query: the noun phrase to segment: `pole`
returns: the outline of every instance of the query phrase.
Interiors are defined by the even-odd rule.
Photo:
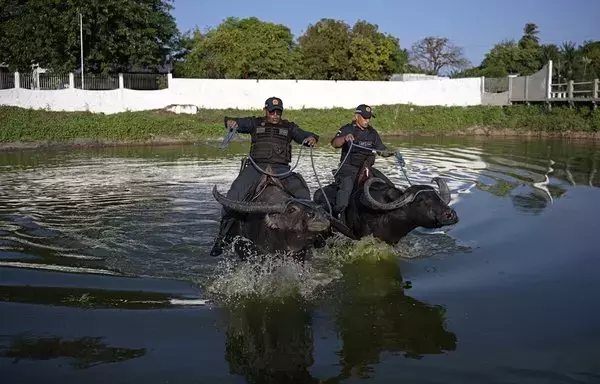
[[[79,13],[80,19],[80,38],[81,66],[81,88],[83,91],[84,87],[84,72],[83,53],[83,42],[82,23],[82,15],[83,14]]]

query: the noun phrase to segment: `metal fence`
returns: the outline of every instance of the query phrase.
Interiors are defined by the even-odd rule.
[[[54,90],[65,89],[69,88],[69,74],[65,74],[42,73],[37,75],[33,74],[20,74],[20,87],[25,89],[46,90]],[[13,82],[13,88],[14,86],[14,81]]]
[[[83,74],[83,80],[81,75],[75,74],[74,77],[74,86],[76,89],[95,90],[112,90],[119,89],[119,75]],[[83,87],[81,86],[83,81]]]
[[[7,89],[14,88],[15,86],[15,75],[12,73],[4,72],[0,72],[0,89]]]
[[[168,88],[168,80],[166,74],[133,74],[127,73],[123,74],[124,88],[135,90],[157,90],[164,89]]]
[[[70,74],[50,73],[19,73],[19,87],[24,89],[39,90],[57,90],[70,88]],[[140,74],[132,73],[126,73],[122,75],[123,79],[123,88],[135,90],[158,90],[168,88],[168,74],[152,74],[144,73]],[[73,87],[77,89],[94,90],[114,90],[120,88],[119,74],[83,74],[83,80],[81,74],[73,74]],[[7,72],[0,72],[0,89],[6,89],[15,88],[15,74]]]

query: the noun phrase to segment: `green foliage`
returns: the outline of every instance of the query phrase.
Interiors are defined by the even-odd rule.
[[[126,71],[138,68],[163,64],[177,43],[178,31],[174,18],[170,13],[172,0],[140,0],[136,1],[122,0],[71,0],[59,1],[37,0],[20,1],[14,0],[0,0],[0,8],[2,12],[0,19],[0,62],[6,62],[12,70],[28,71],[34,63],[57,72],[72,71],[79,67],[80,58],[79,11],[83,17],[84,66],[87,72],[109,72]]]
[[[400,49],[399,40],[392,36],[379,32],[377,25],[361,20],[357,21],[352,28],[342,21],[330,19],[321,19],[315,25],[310,25],[305,33],[299,37],[298,50],[302,69],[301,78],[332,80],[384,80],[393,74],[398,73],[404,69],[407,63],[407,57],[406,52]]]
[[[351,41],[349,26],[344,22],[331,19],[322,19],[313,25],[309,25],[306,32],[298,38],[299,48],[299,53],[302,69],[302,78],[328,80],[339,80],[350,79],[352,75],[349,56]]]
[[[540,70],[551,59],[553,63],[553,75],[557,82],[564,82],[568,80],[589,81],[600,76],[600,41],[587,41],[578,47],[571,41],[564,42],[559,46],[553,44],[541,45],[539,37],[539,27],[533,23],[527,23],[524,28],[524,33],[518,42],[511,40],[505,40],[495,45],[486,55],[480,66],[471,68],[454,74],[453,77],[476,77],[480,76],[493,77],[503,77],[509,74],[517,74],[523,76],[530,75]]]
[[[0,107],[0,119],[3,123],[3,128],[0,132],[0,143],[42,141],[63,142],[75,140],[109,140],[121,142],[138,141],[159,141],[163,139],[171,139],[184,142],[205,139],[216,139],[224,136],[223,116],[259,116],[263,112],[259,110],[222,110],[206,109],[194,115],[176,114],[160,111],[129,112],[107,115],[82,112],[53,112],[12,107]],[[577,109],[553,107],[550,111],[542,106],[530,106],[518,105],[505,107],[491,106],[451,107],[432,106],[424,107],[405,105],[374,106],[377,116],[373,121],[375,127],[382,135],[415,134],[452,134],[481,126],[492,131],[510,129],[516,132],[547,132],[551,133],[572,132],[600,132],[600,111],[586,108]],[[327,142],[341,126],[351,121],[353,109],[334,108],[325,110],[319,109],[285,110],[284,118],[295,122],[303,128],[322,135],[322,142]]]
[[[341,21],[330,19],[323,19],[310,26],[304,35],[300,36],[296,44],[291,32],[286,26],[261,21],[256,17],[242,19],[236,18],[228,18],[217,27],[206,32],[195,31],[193,35],[184,39],[182,44],[188,51],[184,59],[176,64],[175,71],[179,77],[229,78],[251,78],[270,79],[293,78],[332,80],[382,80],[406,68],[407,58],[406,52],[400,49],[398,39],[378,31],[378,26],[360,20],[352,27]]]
[[[204,33],[196,31],[190,42],[190,51],[184,62],[177,64],[176,69],[179,76],[186,77],[225,78],[293,78],[295,74],[293,55],[294,45],[293,36],[289,28],[280,24],[263,22],[254,17],[243,19],[230,17],[216,28]]]

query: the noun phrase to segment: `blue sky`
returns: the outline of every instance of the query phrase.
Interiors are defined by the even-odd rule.
[[[202,29],[216,26],[228,16],[245,17],[255,16],[263,20],[287,25],[296,38],[304,32],[307,26],[323,18],[331,18],[343,20],[352,26],[359,18],[378,25],[381,31],[399,37],[401,48],[409,48],[416,41],[428,35],[449,37],[457,46],[462,46],[467,57],[475,65],[479,65],[485,54],[496,43],[504,39],[518,39],[522,34],[523,25],[528,22],[534,22],[539,26],[541,43],[558,43],[570,40],[578,44],[587,39],[600,40],[600,0],[573,0],[570,6],[566,0],[504,0],[500,1],[480,0],[436,0],[414,1],[373,0],[369,2],[354,0],[257,1],[247,0],[234,0],[215,2],[192,0],[175,0],[173,14],[182,33],[197,26]]]

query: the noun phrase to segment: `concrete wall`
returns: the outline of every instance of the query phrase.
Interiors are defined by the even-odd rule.
[[[531,75],[514,77],[509,79],[509,101],[544,101],[549,98],[551,86],[552,60],[550,62],[537,72]]]
[[[484,92],[482,96],[482,104],[485,105],[493,105],[498,106],[505,105],[509,105],[509,93],[507,90],[506,92],[496,93],[492,93]]]
[[[33,90],[16,88],[0,90],[0,104],[28,108],[62,111],[89,111],[109,114],[127,111],[138,111],[164,108],[170,105],[194,105],[200,108],[222,108],[261,109],[265,99],[271,96],[281,97],[286,108],[294,109],[309,108],[330,108],[335,107],[352,108],[361,103],[367,103],[372,105],[393,104],[460,106],[478,105],[482,104],[481,78],[446,79],[403,82],[395,81],[336,81],[300,80],[260,80],[174,79],[170,77],[168,89],[147,91],[121,89],[106,91],[94,91],[71,88],[59,90]]]

